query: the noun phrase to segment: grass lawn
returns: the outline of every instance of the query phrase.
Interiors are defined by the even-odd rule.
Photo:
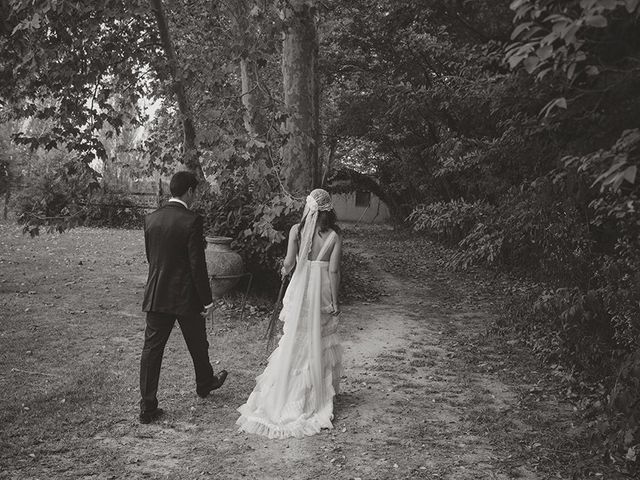
[[[9,222],[0,225],[0,344],[0,478],[57,478],[69,475],[75,478],[96,475],[119,477],[137,460],[122,448],[103,441],[106,432],[112,437],[119,428],[131,435],[145,435],[144,427],[137,425],[138,401],[138,365],[143,340],[144,320],[141,303],[147,269],[142,231],[77,228],[60,235],[23,236],[20,228]],[[175,328],[165,353],[159,396],[168,424],[203,420],[231,428],[237,416],[235,409],[250,390],[264,356],[263,336],[267,313],[250,316],[239,325],[236,312],[220,310],[213,325],[208,325],[211,359],[215,369],[227,368],[232,371],[228,383],[210,399],[202,400],[196,396],[192,364],[179,329]]]

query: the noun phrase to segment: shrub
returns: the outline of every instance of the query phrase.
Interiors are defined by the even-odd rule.
[[[84,219],[86,199],[99,187],[95,172],[83,162],[72,156],[57,151],[39,158],[34,161],[32,173],[25,175],[26,186],[16,196],[14,202],[18,222],[24,224],[24,230],[32,235],[37,235],[41,227],[61,231],[65,229],[82,223]]]
[[[33,164],[32,172],[25,176],[26,186],[16,194],[14,202],[18,221],[24,225],[25,231],[35,235],[39,233],[41,228],[46,228],[50,231],[63,231],[67,228],[79,225],[99,227],[127,228],[141,227],[144,215],[144,209],[138,207],[135,201],[125,193],[106,192],[101,189],[95,171],[75,157],[59,151],[55,151],[49,154],[36,154],[31,160]]]
[[[461,268],[478,265],[510,271],[537,284],[514,295],[508,309],[511,326],[526,338],[535,352],[547,361],[567,365],[579,378],[599,381],[608,388],[611,411],[599,425],[605,434],[604,446],[615,455],[633,462],[640,451],[640,420],[637,413],[640,402],[640,355],[640,184],[635,180],[640,162],[640,129],[624,131],[612,147],[584,155],[564,157],[554,169],[519,188],[514,188],[495,200],[497,206],[493,207],[482,201],[469,202],[462,200],[418,206],[408,218],[414,228],[458,247],[450,266]]]
[[[459,244],[460,250],[454,257],[453,266],[465,268],[477,264],[513,270],[541,279],[562,279],[566,283],[579,282],[584,280],[584,276],[589,267],[591,247],[591,241],[586,235],[588,227],[581,219],[577,207],[557,198],[550,182],[541,180],[528,191],[511,193],[503,199],[501,208],[495,210],[493,215],[485,216]]]
[[[125,193],[115,192],[106,192],[102,190],[94,191],[87,199],[82,217],[82,222],[85,226],[119,228],[142,228],[144,220],[145,209],[136,203],[130,196]]]
[[[279,262],[286,252],[288,233],[291,226],[298,221],[302,210],[303,203],[284,193],[279,182],[276,168],[267,165],[264,149],[255,145],[251,155],[239,155],[235,152],[230,152],[228,158],[209,159],[208,164],[215,174],[208,180],[212,187],[209,191],[203,192],[194,207],[205,217],[205,231],[207,235],[227,236],[233,238],[232,246],[243,256],[247,269],[257,275],[265,275],[273,281],[278,274]]]
[[[515,298],[512,307],[515,326],[526,335],[535,350],[546,359],[570,365],[579,375],[601,380],[609,389],[608,402],[610,412],[599,420],[598,427],[603,434],[603,446],[612,454],[625,460],[631,469],[640,448],[640,419],[638,415],[640,371],[640,205],[638,197],[640,186],[635,178],[640,161],[640,130],[631,130],[623,133],[613,147],[579,157],[566,157],[559,168],[535,182],[536,196],[529,196],[529,200],[540,203],[540,194],[544,191],[558,208],[553,215],[530,216],[527,222],[517,220],[527,216],[518,213],[524,204],[514,203],[506,220],[495,219],[490,228],[505,238],[524,242],[529,223],[544,227],[545,233],[536,241],[542,248],[535,254],[541,265],[550,265],[557,261],[559,267],[541,269],[548,288]],[[478,245],[471,243],[471,235],[461,243],[478,259]],[[526,251],[520,257],[527,259]]]
[[[417,205],[407,219],[412,224],[414,231],[423,232],[439,240],[449,244],[455,244],[467,236],[474,227],[485,218],[492,213],[493,207],[483,202],[466,203],[463,199],[446,202],[437,202],[425,205]]]

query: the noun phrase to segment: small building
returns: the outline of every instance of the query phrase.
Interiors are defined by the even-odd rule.
[[[362,191],[356,191],[340,193],[333,193],[332,198],[335,210],[339,221],[344,222],[369,223],[387,223],[390,218],[390,213],[386,204],[376,195],[372,192],[364,190]]]

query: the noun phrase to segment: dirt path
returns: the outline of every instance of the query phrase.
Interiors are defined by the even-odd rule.
[[[488,334],[494,321],[488,311],[492,293],[477,294],[477,279],[441,268],[434,247],[424,243],[421,251],[412,239],[388,242],[389,232],[351,236],[347,249],[366,259],[369,271],[383,295],[371,302],[355,302],[345,306],[340,331],[345,349],[342,393],[336,398],[334,430],[308,438],[275,441],[236,432],[236,407],[245,400],[264,364],[262,335],[266,325],[265,314],[241,324],[221,310],[211,336],[212,359],[232,372],[227,385],[205,401],[194,396],[190,361],[178,330],[173,334],[167,346],[161,381],[161,403],[168,413],[162,422],[146,426],[136,423],[137,369],[143,326],[139,303],[145,268],[139,232],[79,230],[53,243],[12,234],[0,239],[14,254],[0,256],[0,295],[5,314],[0,335],[3,398],[0,478],[353,479],[481,479],[612,478],[580,455],[585,432],[576,426],[572,406],[561,401],[552,372],[544,369],[515,341]],[[54,258],[61,262],[44,270],[31,267]],[[420,261],[408,266],[404,256],[408,250]],[[73,255],[79,248],[84,252],[81,266]]]
[[[385,293],[376,303],[365,302],[345,307],[342,330],[345,370],[341,396],[336,400],[335,431],[309,438],[275,441],[237,433],[233,424],[237,416],[232,408],[244,399],[222,393],[213,402],[227,413],[221,423],[207,422],[205,414],[190,421],[135,428],[119,439],[112,430],[103,441],[120,448],[125,445],[135,465],[132,471],[160,476],[193,477],[276,479],[395,479],[428,478],[475,479],[548,478],[548,474],[535,473],[536,462],[524,461],[522,453],[542,448],[542,436],[521,414],[522,391],[536,390],[526,382],[513,386],[499,379],[495,369],[504,363],[491,347],[477,345],[491,319],[486,312],[460,309],[454,313],[442,313],[430,307],[434,303],[428,285],[397,277],[376,266],[376,253],[367,258]],[[241,380],[248,394],[254,377],[262,369],[249,367],[242,370],[235,369],[231,382]],[[555,422],[570,414],[569,408],[553,403],[551,409],[541,407],[537,413]],[[482,349],[488,356],[471,365],[467,354]],[[489,431],[498,428],[503,444],[495,444]],[[510,430],[518,433],[511,437],[519,443],[510,442]]]

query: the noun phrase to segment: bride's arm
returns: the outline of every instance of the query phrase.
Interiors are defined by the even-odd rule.
[[[334,314],[340,313],[339,306],[339,300],[338,296],[340,287],[341,273],[340,265],[342,252],[342,240],[339,235],[336,240],[331,254],[329,268],[332,303],[334,310]]]
[[[284,260],[283,265],[281,272],[283,276],[291,272],[296,264],[296,258],[298,251],[298,224],[296,224],[291,227],[289,234],[287,253]]]

